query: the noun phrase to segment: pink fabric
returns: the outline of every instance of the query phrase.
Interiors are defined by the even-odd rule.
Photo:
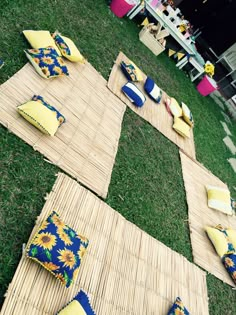
[[[210,81],[214,81],[207,76],[204,76],[200,83],[198,84],[197,89],[201,95],[206,96],[213,92],[213,91],[218,90],[216,89],[219,88]]]
[[[110,7],[111,11],[118,17],[120,18],[127,14],[135,5],[136,4],[130,4],[128,3],[124,0],[112,0]]]

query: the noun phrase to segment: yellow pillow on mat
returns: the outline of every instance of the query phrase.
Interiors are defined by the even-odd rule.
[[[176,100],[175,98],[170,98],[169,104],[168,105],[171,112],[174,117],[181,117],[183,113],[182,114],[182,110],[180,106]]]
[[[173,128],[178,134],[180,134],[182,137],[187,138],[185,137],[190,138],[190,126],[187,124],[181,119],[177,117],[174,117],[174,121]]]
[[[230,243],[232,243],[233,246],[236,250],[236,230],[234,230],[231,228],[227,228],[226,231],[227,232]]]
[[[49,31],[40,31],[28,30],[24,30],[23,33],[26,38],[32,47],[32,48],[36,49],[41,48],[45,48],[49,46],[52,46],[57,52],[60,57],[61,55],[60,50],[59,50],[52,37]]]
[[[229,215],[232,215],[233,213],[231,205],[230,193],[228,189],[221,188],[209,185],[206,186],[206,187],[208,198],[208,207],[222,212]]]
[[[59,33],[55,32],[52,36],[62,55],[66,58],[72,62],[79,62],[83,63],[85,62],[85,58],[83,57],[78,49],[74,43],[70,38],[63,36]]]
[[[190,126],[191,127],[193,127],[194,123],[192,114],[190,110],[187,105],[182,102],[182,106],[183,118]]]
[[[225,229],[223,229],[221,225],[217,225],[219,226],[213,227],[206,226],[205,229],[206,232],[213,245],[214,246],[217,253],[220,257],[223,257],[227,252],[235,250],[232,244],[230,242],[227,233]]]
[[[56,132],[58,128],[61,124],[65,122],[65,117],[58,111],[52,106],[47,103],[41,96],[34,96],[31,101],[17,107],[18,111],[26,120],[37,128],[44,133],[53,136]]]

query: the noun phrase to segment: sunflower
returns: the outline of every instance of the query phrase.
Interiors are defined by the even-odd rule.
[[[62,75],[63,73],[61,68],[57,66],[54,66],[53,71],[59,75]]]
[[[72,245],[73,243],[70,238],[68,234],[66,233],[65,232],[62,228],[58,228],[57,231],[58,234],[60,239],[63,241],[64,241],[65,245]]]
[[[50,222],[44,221],[41,226],[40,229],[41,231],[46,229],[49,223]]]
[[[60,126],[63,122],[64,123],[65,120],[61,115],[58,119],[59,124]]]
[[[38,49],[32,49],[29,51],[33,54],[39,54],[40,52],[40,50]]]
[[[184,311],[178,308],[178,309],[175,310],[174,314],[177,315],[184,315]]]
[[[60,272],[59,274],[55,274],[55,277],[61,281],[63,285],[66,285],[66,282],[62,274]]]
[[[87,244],[88,243],[88,239],[85,237],[79,234],[78,234],[77,238],[79,238],[82,242]]]
[[[52,271],[54,271],[60,268],[60,267],[56,265],[51,262],[43,262],[44,267],[49,270]]]
[[[76,262],[76,259],[74,253],[70,250],[65,249],[63,250],[58,250],[58,254],[59,252],[60,256],[58,256],[59,261],[64,263],[63,267],[69,267],[71,269],[73,268]]]
[[[50,77],[51,74],[48,68],[49,67],[42,67],[41,69],[43,73],[44,73],[46,77]]]
[[[60,66],[65,66],[65,64],[62,58],[58,57],[60,58],[57,58],[57,60]]]
[[[37,235],[33,242],[34,245],[37,245],[44,248],[45,249],[52,250],[53,246],[57,245],[56,244],[56,236],[51,234],[52,233],[45,232],[47,233],[42,233]]]
[[[73,281],[75,281],[77,279],[80,267],[79,269],[79,267],[77,268],[73,271]]]
[[[225,260],[225,265],[228,267],[233,267],[234,265],[234,263],[232,259],[228,257],[226,257]]]
[[[53,64],[54,61],[53,60],[50,56],[44,56],[43,58],[42,56],[42,61],[46,64],[50,65]]]
[[[80,259],[82,259],[82,258],[84,255],[86,251],[86,248],[85,247],[81,245],[79,251],[77,253]]]
[[[44,55],[48,55],[52,53],[51,49],[55,49],[51,46],[47,48],[51,48],[50,49],[46,49],[43,51]]]
[[[33,61],[37,64],[41,63],[40,62],[40,59],[35,57],[34,56]]]
[[[53,214],[51,217],[51,219],[55,226],[59,229],[65,229],[67,228],[66,224],[62,221],[61,220],[58,216],[57,214]]]

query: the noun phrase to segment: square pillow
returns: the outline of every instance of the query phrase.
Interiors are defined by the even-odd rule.
[[[230,193],[228,189],[216,187],[216,186],[207,185],[206,187],[208,199],[208,207],[222,212],[229,215],[232,215],[233,213],[231,205]]]
[[[167,98],[165,102],[168,110],[169,110],[174,117],[181,117],[183,113],[182,114],[182,109],[176,100],[177,99],[171,98]]]
[[[222,261],[226,269],[236,285],[236,252],[230,252],[223,256]]]
[[[56,132],[58,128],[65,122],[65,117],[55,108],[49,104],[44,100],[42,96],[34,95],[31,102],[30,101],[17,107],[19,113],[29,122],[44,133],[48,135],[53,136]]]
[[[138,107],[142,107],[146,99],[142,92],[136,87],[136,85],[130,82],[127,82],[122,88],[123,93],[127,96],[130,101]]]
[[[68,287],[76,280],[81,262],[83,256],[88,245],[88,239],[78,234],[71,228],[63,222],[57,213],[53,211],[44,222],[43,222],[38,231],[34,236],[27,248],[27,256],[40,264],[51,273],[64,285]]]
[[[190,110],[187,105],[182,102],[182,107],[183,119],[191,126],[189,127],[193,127],[194,123],[192,114]]]
[[[57,313],[57,315],[95,315],[95,313],[90,304],[89,298],[85,292],[81,290],[73,299],[73,300],[68,303],[62,310]]]
[[[227,231],[220,225],[218,225],[214,227],[207,226],[206,225],[205,230],[215,249],[217,253],[220,257],[223,257],[226,253],[230,251],[234,251],[234,248],[232,244],[229,239]]]
[[[74,43],[70,38],[63,36],[59,33],[55,32],[52,36],[62,55],[63,56],[72,62],[79,62],[83,63],[85,62],[85,58],[83,57],[78,49]]]
[[[130,61],[127,63],[126,64],[123,60],[120,65],[123,72],[127,78],[128,80],[136,82],[141,81],[143,81],[143,77],[140,69],[131,61]]]
[[[41,48],[45,48],[49,46],[51,46],[56,50],[58,55],[60,56],[61,55],[60,51],[54,41],[49,31],[40,31],[28,30],[24,30],[23,33],[26,38],[32,47],[32,48],[36,49]]]
[[[188,315],[190,314],[184,305],[181,299],[179,298],[181,297],[177,297],[176,300],[169,311],[167,315]]]
[[[67,67],[62,58],[62,57],[58,56],[58,55],[56,51],[53,47],[46,47],[48,48],[44,48],[25,50],[26,55],[28,59],[38,73],[38,74],[47,79],[62,76],[67,76],[69,75]]]
[[[145,82],[144,88],[146,92],[156,103],[160,103],[161,101],[162,95],[162,91],[155,83],[151,78],[147,77],[146,81]]]
[[[190,138],[190,126],[181,119],[175,116],[174,119],[173,129],[179,134],[183,137],[185,138],[187,138],[185,137]]]

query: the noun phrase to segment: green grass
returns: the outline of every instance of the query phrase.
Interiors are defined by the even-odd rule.
[[[218,106],[210,97],[204,98],[199,95],[195,87],[182,71],[177,70],[173,61],[163,54],[156,58],[138,39],[139,28],[134,22],[127,19],[118,19],[110,11],[104,0],[86,0],[50,1],[40,0],[36,2],[25,0],[2,0],[0,15],[1,38],[0,57],[5,60],[5,65],[0,71],[0,83],[4,82],[23,66],[27,61],[23,51],[28,45],[21,33],[23,29],[47,29],[51,31],[58,30],[72,38],[89,61],[107,79],[114,61],[120,49],[129,56],[168,93],[189,105],[195,118],[195,126],[194,130],[197,159],[229,185],[234,196],[236,192],[231,188],[236,185],[235,177],[227,160],[231,155],[223,143],[224,132],[219,120],[224,120]],[[106,202],[135,224],[173,249],[184,255],[192,262],[192,257],[187,220],[188,216],[178,148],[148,124],[128,109],[124,118],[119,148]],[[0,184],[0,305],[3,300],[3,296],[19,262],[22,244],[27,241],[37,216],[43,207],[45,195],[51,190],[58,168],[46,162],[42,156],[4,128],[0,126],[0,165],[1,169]],[[236,305],[235,292],[213,276],[207,276],[210,312],[211,315],[227,315],[235,313]],[[236,143],[236,130],[235,125],[230,128]]]

